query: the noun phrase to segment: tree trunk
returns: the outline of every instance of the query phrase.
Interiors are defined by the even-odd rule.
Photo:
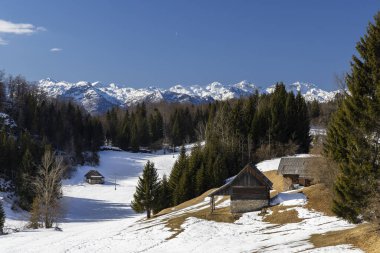
[[[151,210],[149,208],[147,211],[147,217],[148,219],[151,218]]]

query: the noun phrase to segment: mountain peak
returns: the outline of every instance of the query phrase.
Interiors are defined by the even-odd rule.
[[[58,82],[54,79],[49,77],[46,78],[41,80],[41,81],[50,82],[56,83]]]
[[[181,103],[190,103],[197,104],[215,101],[216,100],[224,100],[243,97],[253,94],[257,91],[261,93],[270,93],[274,91],[275,85],[270,86],[266,89],[262,89],[254,84],[246,80],[230,85],[225,85],[219,82],[213,82],[205,86],[198,85],[186,86],[179,84],[173,86],[168,89],[162,89],[151,86],[147,88],[141,88],[137,89],[111,83],[107,85],[98,81],[94,82],[81,81],[76,83],[72,83],[61,81],[59,82],[50,78],[46,78],[37,82],[37,86],[51,96],[69,98],[83,105],[89,112],[94,113],[103,112],[115,106],[131,106],[144,101],[148,103],[163,101]],[[320,89],[314,84],[297,81],[297,82],[285,85],[287,90],[296,93],[301,92],[307,101],[316,100],[320,102],[327,102],[335,98],[337,91],[328,92]]]

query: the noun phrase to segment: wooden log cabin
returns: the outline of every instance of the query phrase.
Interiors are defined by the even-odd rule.
[[[249,163],[235,176],[229,179],[228,180],[225,185],[222,186],[207,196],[211,197],[210,198],[211,212],[215,210],[215,196],[230,196],[231,200],[230,208],[232,213],[238,213],[254,211],[259,210],[264,207],[268,206],[270,201],[270,191],[272,188],[272,182],[260,171],[257,168],[253,163]]]
[[[104,184],[104,176],[100,174],[97,170],[91,170],[85,174],[85,180],[90,184]]]
[[[278,169],[278,174],[282,175],[282,176],[289,181],[284,190],[289,190],[297,188],[299,186],[309,186],[312,184],[314,177],[313,167],[320,166],[324,166],[322,158],[318,157],[285,157],[280,159],[280,163]]]

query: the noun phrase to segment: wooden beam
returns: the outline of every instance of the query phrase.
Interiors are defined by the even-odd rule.
[[[214,207],[214,197],[213,195],[210,199],[210,213],[213,213]]]

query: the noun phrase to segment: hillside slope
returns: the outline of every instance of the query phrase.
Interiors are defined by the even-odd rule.
[[[332,246],[328,246],[317,249],[310,241],[310,236],[353,228],[354,226],[333,216],[329,216],[311,209],[305,196],[301,193],[294,192],[280,193],[273,204],[279,204],[264,216],[257,212],[246,213],[240,216],[229,213],[229,198],[220,196],[217,200],[217,210],[210,216],[208,193],[175,207],[164,210],[155,218],[146,221],[145,214],[137,214],[129,207],[138,178],[147,159],[154,162],[160,175],[168,174],[178,154],[153,154],[147,154],[111,151],[101,151],[100,156],[100,164],[97,168],[106,178],[105,185],[89,185],[83,182],[83,175],[94,167],[84,166],[79,168],[72,178],[63,182],[63,203],[66,210],[60,226],[63,231],[54,231],[54,229],[25,230],[0,237],[0,252],[51,252],[52,248],[56,252],[249,252],[324,252],[328,251],[341,252],[361,252],[345,242]],[[16,215],[7,217],[6,226],[19,224],[21,229],[26,223],[25,218]],[[262,162],[258,167],[270,174],[271,168],[275,169],[278,159]],[[291,222],[286,221],[291,216]],[[285,215],[285,219],[280,216]]]

